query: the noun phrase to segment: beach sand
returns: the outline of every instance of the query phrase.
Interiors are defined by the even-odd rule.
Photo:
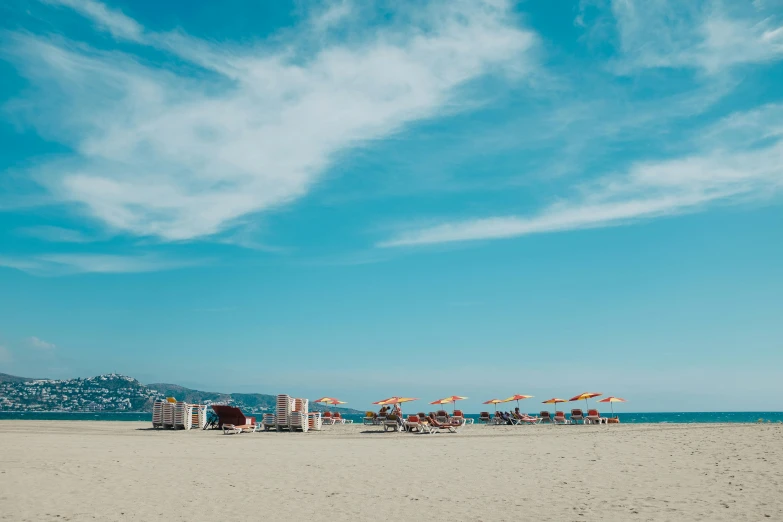
[[[362,425],[327,427],[321,433],[251,433],[227,436],[217,431],[153,431],[147,423],[112,422],[0,421],[0,521],[251,520],[255,519],[326,520],[367,520],[371,519],[426,520],[658,521],[783,520],[783,425],[670,425],[467,427],[457,434],[418,435],[387,433]]]

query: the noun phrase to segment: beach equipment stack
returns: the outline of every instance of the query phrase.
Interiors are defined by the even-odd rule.
[[[182,401],[178,401],[174,406],[173,427],[176,428],[190,429],[191,420],[189,415],[190,411],[188,404]]]
[[[283,429],[288,429],[289,419],[292,409],[292,398],[286,394],[277,395],[276,406],[276,415],[275,419],[276,429],[279,431]]]
[[[155,400],[153,404],[152,419],[152,424],[154,428],[162,427],[163,425],[162,412],[163,406],[166,401],[160,400]]]
[[[323,423],[321,412],[309,412],[307,417],[308,421],[308,426],[309,430],[321,431]]]
[[[289,416],[289,421],[288,426],[290,431],[299,430],[307,432],[309,428],[308,415],[308,411],[309,403],[308,399],[301,399],[297,398],[293,400],[293,408]]]
[[[174,408],[175,404],[167,400],[162,406],[162,424],[164,428],[174,428]]]

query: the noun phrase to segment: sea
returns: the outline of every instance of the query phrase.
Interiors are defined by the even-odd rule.
[[[630,424],[690,423],[783,423],[783,412],[664,412],[642,413],[621,413],[614,414],[620,418],[621,423]],[[86,412],[81,413],[69,412],[6,412],[0,411],[0,420],[38,420],[101,421],[144,421],[151,422],[151,413],[120,413]],[[361,423],[363,415],[344,414],[344,418],[352,420],[356,423]],[[466,414],[466,417],[477,419],[478,414]],[[261,414],[255,414],[259,419]]]

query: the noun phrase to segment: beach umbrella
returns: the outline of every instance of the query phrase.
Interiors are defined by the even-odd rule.
[[[345,401],[341,401],[335,398],[329,397],[323,397],[319,399],[314,401],[316,403],[320,403],[327,404],[335,406],[346,403]]]
[[[598,401],[598,402],[603,403],[610,403],[610,406],[612,411],[612,415],[614,416],[613,407],[612,403],[619,402],[627,402],[626,400],[621,398],[611,396],[606,398],[605,398]]]
[[[399,404],[412,401],[418,400],[418,398],[413,398],[399,397],[395,396],[384,400],[375,402],[373,404],[385,406],[390,405]],[[401,412],[401,407],[400,410]]]
[[[552,404],[563,403],[567,402],[566,400],[558,398],[551,398],[551,399],[544,401],[541,402],[544,404]],[[555,406],[555,413],[557,413],[557,406]]]
[[[519,409],[519,401],[526,399],[534,397],[529,395],[516,394],[508,398],[503,400],[503,402],[508,402],[515,401],[517,402],[517,406]]]
[[[453,403],[453,412],[455,409],[455,402],[459,400],[464,400],[469,398],[467,397],[454,395],[452,396],[437,400],[429,403],[433,405],[438,404],[443,405],[441,404]]]
[[[492,399],[483,403],[484,404],[494,404],[495,406],[495,413],[497,413],[497,404],[505,401],[498,399]]]
[[[590,409],[588,404],[587,399],[596,397],[602,395],[602,393],[592,392],[586,392],[571,398],[570,401],[577,401],[582,400],[584,399],[586,403],[586,409]]]

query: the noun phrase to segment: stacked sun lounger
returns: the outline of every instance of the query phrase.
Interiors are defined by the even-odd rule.
[[[271,429],[276,427],[276,418],[275,414],[269,413],[264,413],[262,417],[262,426],[265,431],[269,431]]]
[[[174,428],[174,404],[170,402],[164,402],[162,406],[162,424],[164,428]]]
[[[322,427],[322,421],[321,412],[308,412],[308,428],[311,430],[320,431]]]
[[[166,402],[162,400],[157,400],[153,402],[152,417],[152,424],[154,428],[158,428],[163,426],[162,416],[162,412],[163,404]]]
[[[276,428],[278,431],[289,428],[289,417],[291,413],[293,404],[293,400],[288,394],[281,394],[277,396],[276,407]]]
[[[309,403],[308,399],[297,399],[293,399],[293,408],[289,416],[289,421],[288,426],[290,431],[299,430],[307,432],[309,428],[309,424],[307,416]]]
[[[206,424],[206,419],[207,415],[206,410],[206,406],[194,404],[195,405],[190,405],[190,414],[189,416],[191,421],[189,429],[198,429],[204,427]]]
[[[191,418],[190,417],[190,405],[182,401],[178,401],[174,406],[173,419],[173,427],[179,429],[190,429]]]

